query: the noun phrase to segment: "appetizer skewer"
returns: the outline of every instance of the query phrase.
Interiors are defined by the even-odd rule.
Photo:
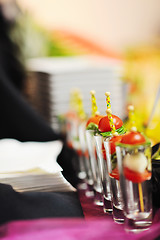
[[[130,105],[128,109],[129,113],[129,118],[131,127],[130,132],[129,132],[123,136],[118,145],[122,147],[126,147],[126,148],[130,149],[130,152],[125,155],[123,160],[124,170],[124,175],[126,179],[133,182],[138,184],[139,197],[140,201],[140,207],[142,212],[144,212],[144,204],[142,186],[141,184],[146,180],[149,180],[151,177],[151,165],[149,168],[148,160],[144,153],[138,150],[142,145],[142,147],[150,143],[142,133],[138,132],[136,127],[135,124],[134,107]]]

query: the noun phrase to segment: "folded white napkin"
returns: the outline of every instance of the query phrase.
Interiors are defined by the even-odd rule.
[[[57,157],[60,152],[62,148],[62,142],[60,141],[38,142],[20,142],[14,139],[4,139],[0,140],[0,173],[8,173],[21,172],[32,171],[37,169],[50,173],[56,173],[62,171],[62,169],[56,161]]]
[[[10,184],[17,191],[52,191],[77,191],[63,176],[61,172],[63,170],[56,161],[57,157],[60,152],[62,148],[62,141],[37,142],[20,142],[14,139],[2,139],[0,142],[0,183]]]

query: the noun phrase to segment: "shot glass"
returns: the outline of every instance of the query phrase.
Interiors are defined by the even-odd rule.
[[[111,195],[113,214],[113,220],[118,223],[124,223],[123,201],[121,189],[120,187],[119,174],[117,162],[117,158],[115,146],[115,142],[112,142],[112,139],[106,139],[104,142],[105,149],[106,151],[107,162],[108,172],[110,180],[111,188]]]
[[[139,145],[135,146],[131,145],[124,146],[124,144],[117,144],[116,149],[118,164],[118,168],[120,175],[120,184],[123,198],[124,206],[125,223],[124,224],[125,230],[128,232],[139,232],[147,229],[151,226],[152,222],[152,200],[151,177],[151,151],[150,142],[143,145]]]
[[[80,123],[78,119],[70,120],[70,118],[67,122],[68,127],[67,136],[67,141],[70,147],[74,149],[77,154],[76,153],[77,157],[74,160],[73,165],[78,178],[81,180],[87,179],[86,178],[86,173],[84,165],[84,161],[83,159],[81,146],[79,136],[79,127]]]
[[[86,137],[85,130],[86,132],[86,123],[84,120],[79,126],[78,131],[80,144],[81,146],[81,156],[84,168],[86,175],[85,181],[87,185],[86,192],[86,196],[88,197],[92,197],[94,196],[93,185],[94,181],[93,180],[93,175],[91,169],[91,163],[89,157],[87,146]]]
[[[94,136],[95,132],[94,130],[86,130],[86,138],[89,155],[89,159],[90,163],[91,171],[93,179],[93,183],[94,197],[94,204],[99,206],[103,206],[102,195],[102,185],[101,181],[100,172],[98,164],[98,160],[97,156],[96,147]]]
[[[98,134],[96,134],[95,137],[96,147],[98,158],[98,165],[100,173],[101,183],[102,181],[103,197],[103,208],[105,213],[112,213],[111,195],[111,185],[108,171],[108,167],[107,162],[108,160],[106,156],[106,152],[104,146],[104,142],[105,138]]]

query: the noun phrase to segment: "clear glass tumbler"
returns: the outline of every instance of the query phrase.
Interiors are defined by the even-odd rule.
[[[73,119],[72,121],[70,120],[67,121],[68,128],[67,135],[67,140],[69,143],[70,147],[74,149],[77,154],[77,158],[74,160],[73,165],[76,172],[77,176],[80,180],[82,180],[86,179],[86,175],[84,163],[84,159],[83,158],[81,146],[79,136],[79,129],[80,121],[77,119]]]
[[[152,200],[151,177],[151,150],[150,143],[139,145],[135,146],[131,145],[117,144],[116,148],[118,164],[118,167],[120,175],[120,183],[124,204],[125,225],[125,230],[129,232],[139,232],[147,229],[151,226],[152,222]]]
[[[104,142],[104,144],[106,152],[107,162],[108,170],[111,186],[111,196],[112,200],[113,216],[114,221],[118,223],[124,223],[124,219],[123,204],[122,192],[121,191],[119,177],[119,173],[117,163],[117,159],[115,146],[115,142],[112,142],[112,139],[106,139]]]
[[[95,141],[94,137],[95,131],[93,130],[86,130],[86,135],[87,145],[88,147],[89,157],[91,169],[93,180],[94,198],[94,204],[96,205],[103,206],[102,195],[102,185],[101,181],[99,168],[98,164],[98,160],[97,155]]]
[[[91,165],[89,156],[87,147],[86,136],[86,123],[84,120],[79,126],[78,132],[79,136],[79,139],[81,147],[81,162],[83,162],[84,169],[86,174],[86,176],[85,180],[84,180],[87,185],[86,194],[87,197],[92,197],[94,196],[93,185],[94,181],[93,180],[93,175],[91,169]]]
[[[98,157],[98,165],[100,173],[101,183],[102,181],[103,195],[103,208],[105,213],[112,213],[111,195],[111,187],[109,175],[108,170],[107,162],[106,153],[104,145],[104,142],[105,138],[98,134],[94,136],[96,144],[96,148]]]

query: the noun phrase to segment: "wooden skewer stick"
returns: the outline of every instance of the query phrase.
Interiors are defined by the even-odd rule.
[[[141,183],[138,183],[138,189],[139,193],[140,205],[141,212],[144,212],[144,208],[143,195],[142,187]]]

